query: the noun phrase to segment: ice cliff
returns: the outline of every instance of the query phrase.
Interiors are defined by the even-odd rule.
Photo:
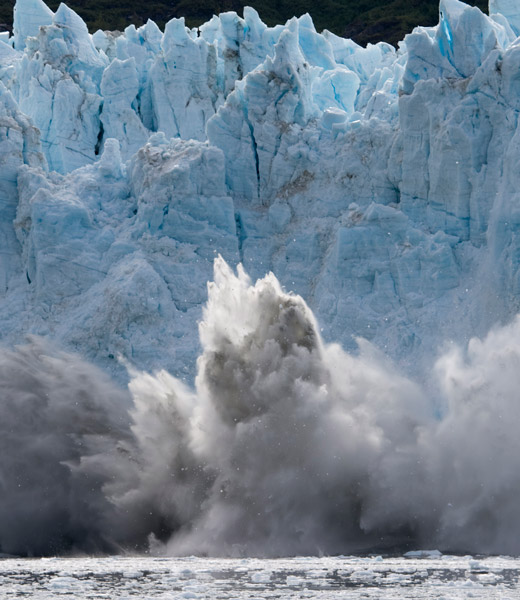
[[[39,0],[17,0],[13,37],[0,36],[0,552],[29,555],[145,549],[173,553],[281,555],[424,547],[455,551],[520,553],[519,469],[520,303],[520,14],[513,0],[490,0],[490,17],[456,0],[441,0],[438,27],[414,29],[396,50],[384,43],[364,48],[325,31],[319,35],[307,15],[268,29],[251,8],[242,17],[226,12],[194,31],[173,19],[162,33],[152,21],[138,29],[90,34],[79,16],[62,4],[55,14]]]
[[[520,22],[514,1],[490,0],[490,17],[456,0],[441,0],[438,26],[414,29],[396,49],[383,43],[363,48],[326,31],[318,33],[307,15],[269,29],[253,9],[246,8],[243,18],[229,11],[196,29],[187,29],[182,19],[170,21],[163,32],[151,21],[138,29],[90,34],[80,17],[63,4],[54,14],[39,0],[17,0],[12,38],[0,37],[0,297],[1,339],[5,346],[20,342],[27,332],[47,336],[124,378],[118,355],[141,369],[166,368],[175,374],[192,374],[199,347],[196,331],[216,255],[235,265],[241,261],[254,278],[272,271],[286,289],[301,294],[315,313],[325,338],[352,348],[354,335],[367,338],[412,371],[446,340],[462,341],[511,319],[520,305],[520,226],[519,197]]]

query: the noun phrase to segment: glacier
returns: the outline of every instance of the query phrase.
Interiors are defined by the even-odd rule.
[[[196,331],[214,258],[220,253],[231,265],[242,262],[254,279],[272,270],[286,289],[302,295],[316,314],[325,338],[353,349],[356,335],[370,340],[412,371],[447,339],[464,341],[512,318],[518,309],[517,221],[515,217],[518,89],[516,66],[520,59],[513,4],[492,1],[489,16],[454,0],[441,2],[439,26],[415,29],[396,49],[383,43],[364,48],[328,32],[317,33],[308,14],[271,29],[248,7],[242,17],[226,12],[193,31],[174,18],[162,33],[153,22],[116,33],[98,31],[91,36],[81,18],[63,4],[54,15],[40,0],[19,0],[15,6],[14,35],[0,44],[3,128],[0,154],[5,157],[2,180],[2,342],[13,345],[26,333],[45,335],[124,379],[125,371],[114,357],[121,355],[144,369],[164,368],[190,379],[199,347]]]
[[[387,545],[413,539],[476,551],[519,551],[515,527],[515,465],[504,448],[517,446],[516,372],[520,302],[520,219],[519,202],[520,18],[515,1],[490,0],[489,16],[457,0],[441,0],[437,27],[416,27],[396,48],[384,43],[363,47],[326,31],[318,34],[308,14],[268,28],[252,8],[222,14],[194,30],[175,18],[162,31],[152,22],[120,32],[89,32],[80,17],[63,3],[54,14],[41,0],[16,0],[13,37],[0,37],[0,330],[2,378],[17,377],[3,408],[11,416],[1,424],[4,454],[16,444],[16,398],[27,393],[19,363],[53,399],[36,394],[33,409],[50,428],[57,441],[28,450],[26,463],[38,462],[38,452],[72,471],[32,480],[45,487],[58,476],[60,501],[51,500],[53,514],[68,515],[69,526],[60,539],[83,539],[82,550],[113,549],[128,543],[141,547],[152,531],[155,545],[173,553],[216,552],[292,553],[317,551],[343,552],[346,536],[355,550],[377,545],[383,531]],[[16,508],[25,523],[32,505],[26,487],[1,504],[0,551],[22,553],[31,545],[31,527],[13,531],[7,517]],[[288,422],[295,431],[279,465],[255,417],[265,413],[272,437],[282,440]],[[82,495],[81,475],[95,481],[87,512],[71,510],[66,495]],[[6,462],[0,477],[1,489],[14,488],[19,464]],[[308,465],[313,493],[306,497],[296,464]],[[51,552],[62,543],[42,537],[28,552]],[[488,478],[490,456],[507,463],[502,475]],[[279,497],[269,522],[253,511]],[[63,399],[76,393],[85,406],[70,414]],[[118,457],[117,444],[130,456],[138,456],[143,471]],[[322,435],[331,441],[329,453],[312,452]],[[316,510],[322,496],[346,498],[340,508],[331,501]],[[345,512],[356,517],[336,533],[329,523],[343,522]],[[504,515],[493,524],[481,515],[493,515],[495,501]],[[85,389],[84,378],[99,379],[99,388]],[[346,473],[335,464],[356,455]],[[355,433],[345,442],[337,422]],[[410,474],[424,485],[425,494],[415,491]],[[489,456],[479,452],[479,440],[486,439]],[[61,381],[54,392],[45,372]],[[79,370],[78,381],[63,376],[71,369]],[[273,473],[255,459],[264,453]],[[103,407],[100,397],[126,410]],[[295,484],[284,494],[284,476]],[[171,487],[171,472],[182,484]]]

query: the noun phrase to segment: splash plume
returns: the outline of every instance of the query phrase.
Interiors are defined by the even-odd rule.
[[[334,554],[381,548],[438,547],[443,550],[508,553],[520,552],[520,522],[518,460],[519,449],[520,319],[491,333],[483,340],[472,339],[466,349],[452,346],[432,360],[431,372],[406,377],[370,343],[358,339],[359,351],[355,356],[322,341],[314,316],[301,298],[283,291],[272,273],[253,284],[240,266],[236,275],[219,257],[200,326],[201,351],[194,390],[163,371],[152,374],[130,371],[130,398],[93,367],[38,340],[0,355],[2,393],[0,428],[0,551],[28,555],[81,550],[85,552],[145,549],[172,554],[249,555]]]

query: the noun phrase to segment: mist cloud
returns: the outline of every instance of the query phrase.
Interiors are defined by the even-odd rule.
[[[520,320],[492,332],[483,340],[472,339],[466,349],[453,345],[432,360],[431,372],[408,378],[367,341],[359,340],[359,351],[355,356],[322,341],[312,313],[301,298],[284,292],[272,274],[253,285],[241,267],[236,274],[218,258],[199,332],[203,349],[198,361],[195,389],[189,388],[164,371],[153,374],[131,371],[130,393],[119,389],[95,368],[36,339],[21,348],[0,351],[1,404],[0,409],[0,549],[4,552],[35,554],[70,551],[111,551],[146,548],[151,542],[153,551],[172,554],[251,555],[332,554],[387,548],[434,547],[450,551],[513,553],[520,552],[519,458]]]

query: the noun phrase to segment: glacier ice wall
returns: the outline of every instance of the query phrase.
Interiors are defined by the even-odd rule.
[[[125,378],[115,357],[122,355],[142,369],[164,368],[192,377],[198,346],[195,331],[214,257],[219,253],[233,264],[242,262],[254,278],[272,270],[286,288],[301,294],[318,316],[325,338],[353,348],[353,336],[362,335],[412,369],[433,354],[445,338],[463,341],[513,317],[518,309],[517,220],[515,216],[519,48],[516,42],[514,9],[506,2],[492,2],[490,17],[455,0],[441,2],[439,26],[415,29],[396,50],[384,43],[364,48],[327,32],[317,33],[308,15],[273,28],[266,27],[251,8],[242,17],[227,12],[192,31],[180,20],[172,20],[162,33],[153,22],[117,33],[99,31],[91,36],[80,18],[63,4],[54,15],[38,0],[18,0],[13,39],[0,44],[2,94],[5,116],[1,151],[6,158],[2,254],[2,340],[12,345],[28,332],[48,336]]]
[[[4,397],[0,427],[7,449],[17,443],[8,436],[26,419],[13,408],[29,398],[39,418],[28,423],[24,440],[42,438],[35,448],[20,443],[28,483],[16,498],[3,493],[0,508],[6,514],[19,504],[19,523],[30,523],[30,490],[57,477],[60,491],[36,526],[43,529],[41,541],[31,549],[28,533],[5,521],[0,534],[1,551],[39,553],[70,545],[84,551],[146,546],[148,533],[169,552],[344,552],[384,544],[423,543],[465,550],[518,552],[515,457],[518,417],[515,403],[520,275],[519,194],[520,22],[515,2],[490,0],[490,17],[456,0],[441,0],[437,27],[414,29],[396,49],[383,43],[362,48],[327,31],[318,33],[307,15],[267,28],[253,9],[219,15],[196,30],[172,19],[163,32],[151,21],[138,29],[90,34],[80,17],[63,4],[54,14],[39,0],[17,0],[13,38],[0,40],[0,309]],[[132,399],[106,381],[93,367],[32,337],[24,347],[27,334],[35,334],[93,363],[126,385],[130,371]],[[19,467],[6,450],[0,463],[0,489],[13,489]],[[91,484],[85,520],[70,503],[82,493],[81,477]],[[241,263],[254,280],[273,273],[253,286],[242,270],[237,278],[230,269]],[[28,385],[12,369],[19,363],[32,374]],[[78,400],[72,418],[63,402],[69,396]],[[69,525],[60,534],[51,525],[64,519]],[[38,450],[50,470],[39,474]],[[77,380],[65,377],[72,368],[85,373]],[[216,283],[208,286],[217,256]],[[88,413],[97,406],[100,414],[90,423]],[[113,434],[102,427],[115,419]],[[84,378],[100,383],[88,390]]]

